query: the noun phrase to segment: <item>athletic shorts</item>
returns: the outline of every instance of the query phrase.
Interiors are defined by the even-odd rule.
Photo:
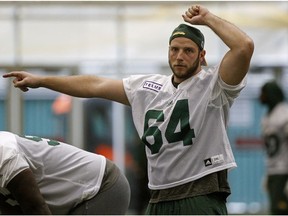
[[[149,203],[145,213],[148,215],[205,215],[228,215],[226,204],[226,197],[221,193],[216,192],[211,194],[203,195],[171,201],[167,201],[156,203]]]
[[[102,182],[101,186],[97,194],[92,198],[88,200],[84,201],[71,210],[68,214],[77,215],[122,215],[126,214],[129,206],[130,200],[130,186],[125,176],[114,163],[107,159],[106,158],[107,163],[106,164],[105,173]]]
[[[268,190],[270,202],[270,213],[274,215],[288,215],[288,199],[284,192],[284,190],[286,183],[288,180],[288,176],[287,174],[285,175],[269,175],[268,178]]]

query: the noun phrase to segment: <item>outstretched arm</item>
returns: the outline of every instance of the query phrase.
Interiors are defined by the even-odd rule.
[[[89,75],[60,76],[41,76],[35,75],[22,71],[15,71],[3,75],[3,78],[14,77],[13,82],[15,87],[19,88],[23,91],[27,91],[31,88],[37,88],[42,87],[46,88],[69,95],[77,97],[90,98],[94,97],[98,98],[102,98],[118,102],[127,105],[129,105],[125,92],[122,80],[118,80],[105,78]]]
[[[198,25],[205,25],[215,32],[225,44],[229,47],[229,51],[225,55],[220,65],[219,71],[220,75],[224,82],[230,85],[236,85],[240,83],[247,73],[250,65],[250,63],[254,49],[254,44],[251,38],[248,36],[241,30],[237,27],[231,23],[218,17],[210,12],[207,8],[198,5],[194,5],[186,11],[185,15],[182,15],[183,19],[187,22],[191,24]]]

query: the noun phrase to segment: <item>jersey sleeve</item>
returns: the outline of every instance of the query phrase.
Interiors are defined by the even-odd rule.
[[[143,83],[143,82],[145,75],[133,75],[126,78],[124,78],[123,81],[124,88],[125,92],[130,104],[133,104],[133,100],[134,100],[135,93],[138,89]]]
[[[230,85],[224,82],[221,77],[219,73],[219,65],[216,66],[211,68],[209,68],[208,72],[213,75],[213,81],[211,82],[213,91],[212,89],[211,102],[216,106],[221,106],[228,105],[231,107],[234,101],[239,95],[242,90],[246,85],[247,81],[247,75],[245,76],[241,82],[237,85]]]
[[[247,80],[247,75],[246,75],[241,82],[237,85],[229,85],[224,82],[219,75],[218,82],[219,86],[225,91],[228,96],[235,99],[237,97],[238,97],[242,89],[246,86]]]
[[[18,174],[22,171],[28,168],[29,168],[29,166],[24,157],[20,153],[16,143],[16,140],[11,137],[6,137],[2,138],[2,134],[1,133],[0,153],[1,157],[0,158],[0,187],[7,187],[7,184]]]
[[[127,97],[130,104],[132,104],[133,99],[132,95],[132,91],[131,86],[130,77],[126,78],[124,78],[123,81],[124,89]]]

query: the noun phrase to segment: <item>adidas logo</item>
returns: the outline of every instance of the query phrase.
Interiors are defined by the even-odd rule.
[[[212,165],[212,161],[211,158],[207,158],[209,159],[205,159],[204,162],[204,163],[206,167]]]
[[[204,163],[206,167],[212,165],[220,164],[224,163],[224,158],[222,154],[218,154],[220,155],[211,156],[213,157],[204,160]]]

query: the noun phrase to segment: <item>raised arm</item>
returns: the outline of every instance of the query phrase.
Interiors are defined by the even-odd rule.
[[[3,75],[3,78],[14,77],[13,82],[15,87],[19,88],[23,91],[27,91],[31,88],[37,88],[42,87],[46,88],[69,95],[76,97],[89,98],[95,97],[98,98],[102,98],[118,102],[129,106],[129,103],[125,93],[123,84],[122,80],[120,80],[105,78],[89,75],[60,76],[41,76],[35,75],[22,71],[15,71]]]
[[[194,5],[188,9],[183,17],[184,21],[196,25],[205,25],[215,32],[224,43],[229,47],[229,51],[225,55],[221,62],[219,70],[220,75],[224,82],[230,85],[236,85],[240,83],[247,73],[250,65],[250,63],[254,49],[254,44],[252,39],[241,30],[237,27],[231,23],[218,17],[210,12],[207,8],[198,5]]]

